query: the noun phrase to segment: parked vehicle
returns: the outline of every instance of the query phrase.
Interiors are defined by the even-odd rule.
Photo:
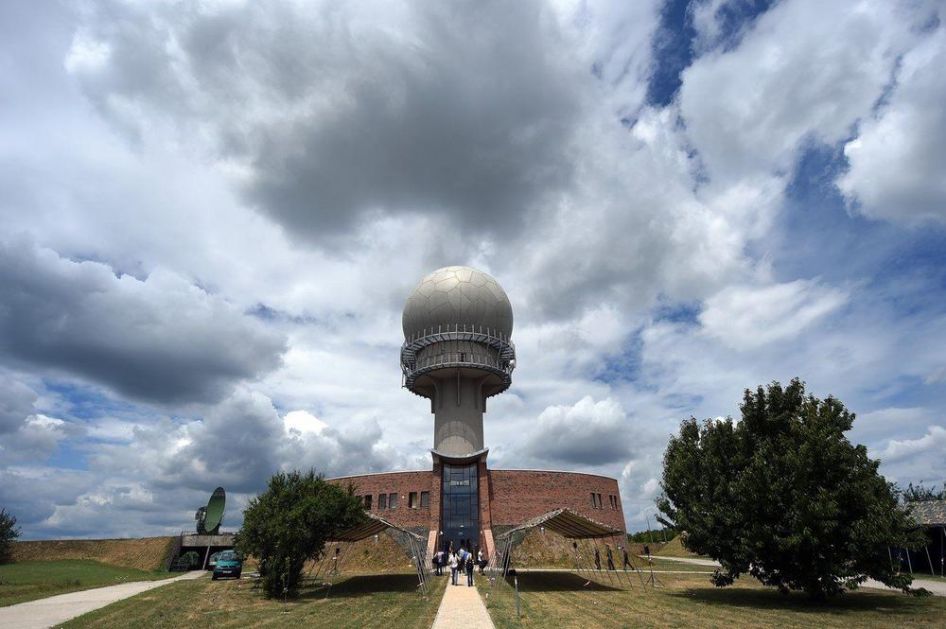
[[[237,551],[231,550],[226,550],[218,553],[216,563],[213,570],[212,579],[215,580],[221,577],[231,577],[239,579],[242,571],[242,559]]]

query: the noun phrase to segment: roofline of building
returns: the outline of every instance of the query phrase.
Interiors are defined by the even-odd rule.
[[[588,476],[592,476],[608,480],[612,480],[617,482],[617,478],[594,473],[570,470],[532,469],[502,468],[487,468],[491,471],[512,472],[534,472],[545,473],[574,474]],[[327,481],[374,476],[397,474],[418,473],[432,473],[432,470],[398,470],[400,471],[381,472],[377,472],[361,474],[355,474],[337,477],[326,478]]]
[[[517,472],[539,472],[550,473],[573,474],[591,476],[617,481],[617,478],[594,473],[571,470],[534,469],[502,468],[490,468],[490,471]]]
[[[399,470],[395,471],[366,473],[362,474],[355,474],[329,478],[325,478],[326,481],[341,480],[352,478],[358,478],[370,476],[375,476],[396,474],[419,473],[431,473],[431,470]]]

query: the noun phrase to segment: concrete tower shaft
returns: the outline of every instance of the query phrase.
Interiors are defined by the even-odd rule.
[[[507,389],[511,383],[511,374],[515,366],[515,349],[510,339],[513,321],[511,305],[504,291],[491,276],[467,267],[444,267],[425,277],[408,298],[403,315],[405,340],[401,353],[401,365],[406,388],[431,400],[431,412],[435,415],[434,452],[450,457],[462,457],[484,450],[483,415],[486,409],[486,399]]]

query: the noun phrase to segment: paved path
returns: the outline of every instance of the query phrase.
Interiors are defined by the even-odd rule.
[[[462,585],[454,586],[447,584],[444,595],[431,629],[494,629],[494,625],[491,620],[484,604],[475,586],[467,587],[465,575],[460,581]]]
[[[118,601],[173,582],[197,578],[207,575],[205,571],[192,571],[177,577],[154,581],[132,582],[63,594],[0,608],[0,626],[4,629],[45,629]]]
[[[937,596],[946,596],[946,582],[935,581],[918,578],[914,578],[912,585],[913,588],[924,588],[928,590],[933,594]],[[705,566],[720,566],[717,562],[710,560],[691,558],[660,557],[660,559]],[[861,586],[862,588],[883,589],[892,589],[880,582],[868,578]]]

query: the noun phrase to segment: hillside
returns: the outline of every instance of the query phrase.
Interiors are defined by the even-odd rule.
[[[66,540],[20,541],[13,545],[13,561],[54,561],[71,559],[82,560],[93,560],[112,565],[148,571],[164,569],[174,538],[170,537],[152,537],[135,539]]]

